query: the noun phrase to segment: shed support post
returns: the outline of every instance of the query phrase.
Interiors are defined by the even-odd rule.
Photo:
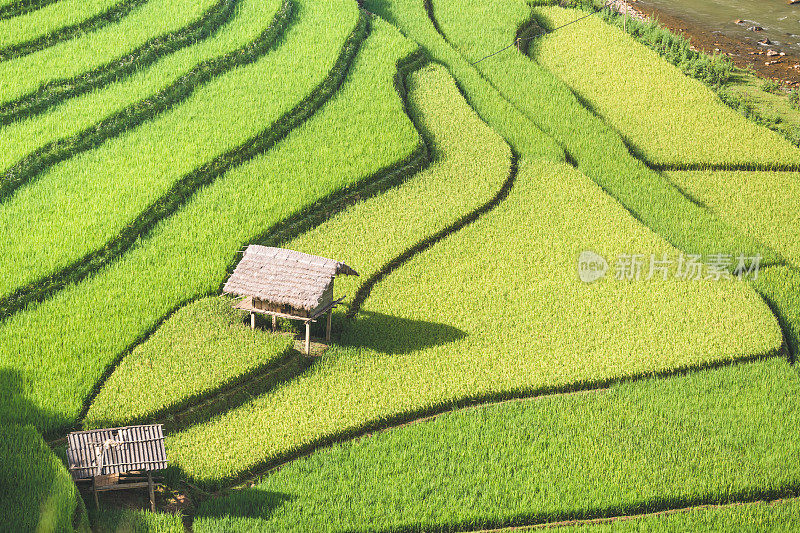
[[[148,486],[150,501],[150,508],[153,513],[156,511],[155,506],[155,501],[154,488],[152,476],[152,472],[147,472],[148,482]]]
[[[330,342],[331,334],[332,313],[332,309],[330,309],[327,313],[326,324],[326,328],[325,339],[326,343]]]
[[[250,312],[251,324],[251,329],[255,329],[255,323],[256,319],[255,314],[254,312]]]
[[[94,496],[94,500],[96,505],[96,508],[99,512],[99,501],[97,491],[96,479],[97,478],[93,477],[92,487]]]
[[[306,355],[310,355],[310,321],[306,321],[305,324],[305,353]]]
[[[273,332],[277,331],[277,317],[274,315],[272,315],[272,330]]]

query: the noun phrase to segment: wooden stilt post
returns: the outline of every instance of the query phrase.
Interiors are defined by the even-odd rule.
[[[147,475],[148,479],[148,485],[150,501],[150,506],[151,512],[156,512],[155,503],[154,486],[153,484],[152,473],[148,471]]]
[[[277,317],[274,315],[272,315],[272,330],[273,332],[277,331]]]
[[[255,330],[255,324],[256,320],[255,313],[251,311],[250,313],[251,323],[251,329]]]
[[[310,321],[306,321],[305,326],[305,353],[306,355],[310,355]]]
[[[623,24],[623,30],[626,34],[627,32],[627,27],[626,29],[627,24],[628,8],[627,1],[623,0],[623,3],[622,3],[624,11]]]
[[[92,487],[93,489],[94,499],[96,506],[96,508],[99,512],[99,501],[97,491],[96,478],[93,477]]]
[[[327,313],[326,324],[326,330],[325,339],[326,343],[330,342],[331,335],[332,313],[332,309],[329,309]]]

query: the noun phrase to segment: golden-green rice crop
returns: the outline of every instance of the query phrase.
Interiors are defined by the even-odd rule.
[[[720,101],[712,90],[698,80],[687,77],[676,67],[663,60],[658,54],[598,17],[589,17],[532,41],[530,51],[535,60],[553,72],[627,141],[640,156],[650,164],[675,168],[687,168],[708,166],[734,168],[780,168],[800,166],[800,150],[780,135],[750,121]],[[558,27],[586,15],[585,11],[552,7],[534,9],[534,17],[546,28]]]
[[[425,0],[366,0],[364,4],[366,8],[394,24],[410,37],[419,43],[430,57],[445,64],[464,92],[469,103],[483,119],[503,137],[519,155],[531,160],[542,158],[559,161],[564,160],[564,153],[562,148],[540,130],[533,122],[506,100],[449,44],[441,37],[426,13]]]
[[[718,507],[700,507],[683,512],[669,513],[636,517],[629,520],[611,520],[606,523],[569,526],[560,529],[566,533],[629,533],[647,531],[656,531],[664,533],[683,533],[689,531],[711,531],[723,533],[737,533],[743,531],[795,531],[800,529],[800,500],[790,498],[768,502],[760,501],[745,503],[734,503],[728,506]]]
[[[220,76],[198,89],[180,105],[90,151],[81,154],[55,166],[32,183],[19,189],[8,201],[0,205],[0,227],[5,228],[6,239],[0,240],[0,269],[4,274],[0,287],[0,295],[7,295],[72,263],[105,246],[166,194],[191,196],[192,190],[171,191],[174,184],[186,176],[212,168],[222,156],[245,146],[258,134],[270,128],[325,80],[337,60],[343,43],[357,23],[358,8],[345,0],[338,0],[332,7],[316,2],[296,2],[298,22],[287,30],[282,46],[253,63]],[[330,15],[333,8],[342,12],[337,20]]]
[[[184,475],[212,486],[238,477],[254,467],[344,434],[468,400],[575,388],[629,377],[703,366],[778,351],[783,341],[777,322],[759,296],[744,283],[662,281],[620,282],[612,278],[586,285],[577,278],[576,257],[587,248],[611,259],[626,250],[648,250],[660,257],[676,250],[645,228],[587,178],[564,163],[524,164],[508,199],[469,226],[412,259],[377,286],[342,340],[344,347],[330,351],[304,375],[219,418],[172,435],[168,440],[169,455]],[[325,239],[347,241],[349,236],[332,232]],[[205,445],[212,434],[220,445],[211,450]]]
[[[763,242],[778,252],[796,267],[800,269],[800,206],[797,201],[800,196],[800,173],[784,172],[737,172],[715,171],[681,172],[666,172],[668,177],[690,197],[708,207],[719,217],[751,238]]]
[[[172,316],[145,342],[128,354],[106,382],[86,415],[85,424],[89,427],[108,427],[126,425],[154,419],[161,413],[173,411],[178,407],[188,405],[205,395],[229,386],[244,378],[268,367],[288,351],[294,342],[291,336],[267,333],[259,330],[251,330],[244,320],[244,313],[233,309],[231,300],[223,297],[211,297],[199,300],[181,309]]]
[[[3,418],[30,420],[49,433],[76,423],[83,404],[99,380],[117,358],[144,339],[166,316],[189,301],[218,292],[243,245],[260,240],[266,229],[323,198],[417,153],[418,137],[393,86],[397,61],[415,51],[413,44],[378,19],[370,36],[364,43],[345,84],[333,99],[271,150],[234,169],[199,192],[175,214],[159,223],[149,234],[121,258],[82,283],[68,287],[50,299],[14,315],[0,325],[0,366],[15,368],[20,374],[19,389],[31,407],[19,406],[10,411],[0,404]],[[340,20],[356,9],[349,0],[341,0],[339,17],[330,17],[331,3],[324,4],[329,20]],[[46,408],[50,414],[46,419],[38,410]]]
[[[513,48],[477,63],[477,68],[504,96],[521,110],[544,131],[552,136],[564,147],[579,169],[620,202],[641,221],[684,252],[706,254],[742,252],[750,256],[761,253],[764,264],[781,260],[772,250],[748,238],[707,210],[689,201],[664,177],[649,168],[631,154],[619,134],[600,118],[584,107],[567,86],[547,70]],[[530,19],[530,10],[523,0],[495,1],[480,3],[456,3],[433,0],[432,13],[445,36],[471,61],[476,61],[514,42],[518,28]]]
[[[409,109],[418,126],[427,137],[433,152],[433,162],[429,167],[401,186],[369,200],[355,205],[339,215],[287,244],[289,248],[327,257],[339,257],[358,270],[361,277],[340,277],[335,286],[339,296],[347,295],[350,302],[362,284],[398,255],[457,221],[462,216],[490,201],[500,190],[512,171],[511,152],[505,142],[470,109],[445,69],[440,66],[429,66],[411,75],[409,81]]]
[[[216,0],[151,0],[116,24],[109,25],[98,31],[87,33],[32,54],[0,63],[0,103],[7,103],[35,91],[41,86],[54,80],[71,78],[111,62],[153,39],[186,26],[202,17],[205,12],[215,5]]]
[[[412,74],[409,81],[410,112],[433,148],[433,162],[429,167],[398,187],[354,206],[287,244],[288,248],[345,260],[357,268],[361,277],[341,277],[336,281],[337,298],[346,294],[350,303],[360,284],[375,274],[395,257],[489,201],[502,188],[512,169],[511,154],[507,145],[471,111],[443,66],[431,66]],[[239,339],[253,339],[265,345],[257,357],[264,363],[275,359],[286,349],[281,340],[267,346],[262,334],[244,333],[228,325],[236,314],[218,307],[231,304],[225,299],[214,298],[196,303],[180,311],[123,361],[95,399],[87,415],[86,424],[90,426],[114,425],[154,412],[170,404],[184,400],[199,387],[217,385],[256,366],[250,353],[235,354],[236,350],[248,351]],[[147,368],[162,374],[158,379],[174,384],[143,399],[132,385],[141,378],[143,361],[147,361]],[[214,360],[191,356],[196,339],[207,339],[211,332],[219,337],[221,346],[213,347]],[[190,329],[204,323],[225,324],[193,334]],[[226,368],[207,376],[209,367],[224,359]],[[198,313],[212,310],[215,317],[210,320],[196,317]],[[171,364],[176,352],[186,356],[176,364]],[[184,374],[198,375],[184,382]]]
[[[281,468],[252,487],[233,491],[225,497],[208,499],[197,511],[193,527],[197,533],[224,531],[283,532],[323,531],[334,522],[340,531],[361,531],[367,523],[371,531],[473,531],[498,527],[642,513],[697,505],[794,495],[799,480],[796,459],[800,446],[795,432],[800,420],[796,402],[800,387],[796,371],[781,357],[667,378],[655,378],[617,385],[606,391],[546,397],[458,411],[320,451]],[[800,518],[796,501],[789,507],[739,508],[721,516],[712,510],[632,522],[633,526],[614,528],[582,528],[578,531],[734,531],[795,530]]]
[[[68,470],[33,427],[9,424],[5,418],[0,426],[0,462],[3,466],[0,472],[0,519],[4,531],[21,532],[88,531],[88,525],[86,509]],[[0,379],[6,394],[9,376],[5,370],[0,370]]]

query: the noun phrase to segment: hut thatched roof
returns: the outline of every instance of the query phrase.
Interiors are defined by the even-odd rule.
[[[242,259],[222,289],[226,293],[245,297],[249,296],[280,305],[287,304],[296,309],[313,310],[320,304],[324,293],[337,274],[358,275],[355,270],[343,263],[337,261],[290,250],[256,245],[249,245]]]
[[[156,424],[73,432],[69,434],[67,455],[70,469],[75,479],[85,479],[93,476],[136,471],[147,471],[162,470],[167,467],[163,430],[161,424]]]

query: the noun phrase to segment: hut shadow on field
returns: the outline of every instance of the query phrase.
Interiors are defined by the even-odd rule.
[[[467,333],[450,325],[428,321],[404,318],[368,311],[360,311],[352,323],[342,335],[341,345],[345,347],[371,349],[387,355],[401,355],[424,350],[431,347],[453,343],[466,337]]]
[[[10,492],[0,493],[0,529],[5,528],[24,530],[29,526],[40,528],[61,527],[68,524],[61,522],[66,505],[72,505],[66,500],[73,497],[63,492],[63,478],[57,463],[52,462],[51,451],[43,440],[48,437],[42,434],[40,428],[62,428],[69,423],[65,416],[43,410],[30,401],[25,395],[23,375],[15,368],[0,368],[0,458],[11,484]],[[72,511],[71,524],[77,528],[81,523],[86,508],[76,502]],[[7,498],[15,499],[11,492],[36,495],[26,501],[24,509],[17,508],[18,503],[11,505]],[[56,448],[55,454],[62,462],[65,458]],[[75,497],[80,499],[76,490]]]
[[[269,519],[277,509],[294,498],[294,496],[284,493],[252,488],[234,490],[229,494],[220,498],[212,498],[201,504],[194,517],[194,521],[203,520],[223,519],[233,517],[238,518]]]

